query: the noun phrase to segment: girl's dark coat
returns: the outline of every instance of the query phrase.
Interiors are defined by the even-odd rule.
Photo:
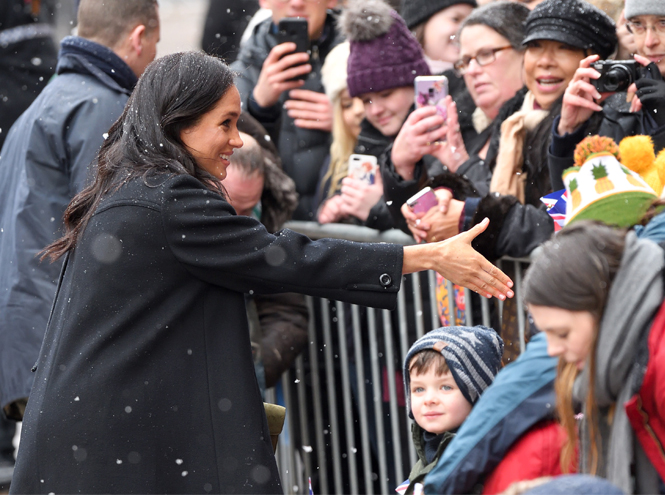
[[[287,230],[270,235],[260,223],[248,217],[236,216],[230,204],[190,176],[163,176],[132,180],[103,199],[74,250],[67,256],[37,367],[35,382],[27,407],[20,450],[11,488],[12,493],[275,493],[282,491],[252,361],[243,293],[301,292],[360,304],[392,309],[401,281],[402,247],[385,244],[362,244],[331,240],[314,241]]]

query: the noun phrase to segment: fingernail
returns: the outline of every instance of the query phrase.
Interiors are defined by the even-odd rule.
[[[514,297],[514,292],[512,291],[508,291],[507,295],[511,298]]]
[[[502,294],[499,297],[500,301],[501,299],[502,301],[506,299],[506,296]],[[491,295],[488,296],[491,298]]]
[[[507,286],[511,288],[515,285],[514,284],[512,281],[508,281]]]

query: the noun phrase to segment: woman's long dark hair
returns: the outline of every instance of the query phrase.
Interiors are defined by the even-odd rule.
[[[150,64],[140,79],[121,116],[113,125],[97,156],[96,163],[96,176],[93,184],[74,197],[64,213],[65,235],[44,249],[42,258],[48,256],[54,261],[75,247],[79,238],[103,197],[129,180],[138,177],[146,178],[159,174],[188,174],[198,179],[209,188],[222,193],[221,181],[198,167],[194,158],[184,145],[180,137],[182,131],[195,125],[205,113],[212,109],[233,84],[233,72],[219,59],[197,52],[183,52],[165,56]]]

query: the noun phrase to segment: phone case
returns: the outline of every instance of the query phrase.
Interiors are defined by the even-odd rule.
[[[434,191],[430,187],[426,187],[413,196],[407,200],[407,205],[411,208],[414,213],[427,212],[433,207],[438,205],[438,199]]]
[[[446,109],[443,101],[448,94],[448,79],[444,76],[419,76],[414,79],[415,102],[417,108],[421,108],[427,106],[437,106],[437,113],[445,118],[446,116]]]
[[[296,44],[296,49],[294,53],[309,53],[310,47],[307,19],[291,17],[293,18],[284,18],[279,21],[277,35],[278,45],[287,42],[292,42]],[[289,80],[305,80],[308,78],[309,74],[305,74]]]
[[[378,165],[377,158],[372,155],[366,155],[354,154],[350,156],[348,164],[348,175],[358,180],[362,180],[370,184],[375,184],[378,171]]]

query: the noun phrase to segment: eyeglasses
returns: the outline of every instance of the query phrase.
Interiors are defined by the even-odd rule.
[[[654,25],[645,24],[641,22],[637,21],[627,21],[626,26],[629,32],[635,35],[640,37],[645,36],[648,29],[653,29],[656,34],[660,36],[665,36],[665,18],[661,18]]]
[[[459,74],[464,75],[467,71],[472,60],[473,61],[474,59],[479,66],[485,66],[493,63],[496,59],[496,53],[508,49],[513,48],[511,44],[507,46],[490,49],[484,49],[479,51],[476,56],[472,57],[465,56],[454,63],[454,68]]]

